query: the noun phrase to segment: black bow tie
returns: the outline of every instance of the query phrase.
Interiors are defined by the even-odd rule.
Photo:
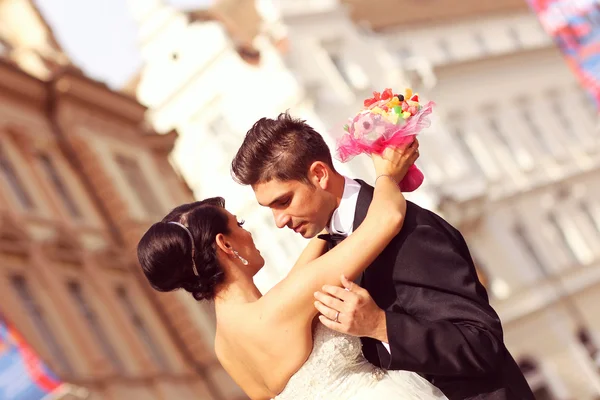
[[[330,247],[334,247],[345,239],[346,239],[346,236],[341,234],[332,233],[330,234],[324,234],[318,235],[318,238],[326,241],[329,243]]]

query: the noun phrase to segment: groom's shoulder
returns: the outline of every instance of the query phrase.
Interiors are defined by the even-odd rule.
[[[462,234],[453,226],[440,215],[413,202],[407,200],[407,208],[405,225],[412,226],[413,229],[420,227],[426,227],[433,230],[442,232],[450,237],[457,238],[462,237]]]
[[[416,226],[421,225],[428,225],[435,229],[441,229],[450,230],[454,232],[457,232],[455,228],[441,216],[436,213],[413,202],[407,200],[407,212],[405,226],[408,225]],[[374,188],[370,185],[359,179],[353,179],[361,185],[361,191],[370,201],[372,199]]]
[[[443,219],[443,218],[434,212],[415,203],[409,200],[407,200],[407,208],[408,212],[411,212],[423,218],[438,218]]]

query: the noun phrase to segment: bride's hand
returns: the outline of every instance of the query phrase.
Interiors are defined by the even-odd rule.
[[[395,182],[399,183],[405,176],[409,168],[419,158],[419,141],[415,138],[413,142],[401,147],[390,147],[385,149],[381,155],[373,154],[371,155],[377,176],[386,175],[390,176]]]

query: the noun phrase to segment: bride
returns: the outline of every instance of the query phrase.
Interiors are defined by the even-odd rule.
[[[324,285],[340,285],[340,279],[354,280],[379,254],[401,229],[407,204],[397,185],[418,156],[418,141],[403,149],[387,149],[382,157],[372,156],[376,174],[374,196],[366,218],[359,228],[338,246],[325,253],[327,243],[319,238],[312,239],[286,278],[262,296],[253,281],[253,276],[264,266],[264,259],[254,245],[250,232],[242,228],[243,223],[225,209],[223,198],[214,198],[180,206],[149,228],[138,244],[138,259],[149,282],[157,291],[169,291],[181,288],[191,293],[196,300],[214,299],[217,319],[215,352],[223,367],[251,399],[388,399],[442,400],[446,398],[440,391],[416,373],[404,371],[385,371],[370,364],[362,355],[360,339],[332,331],[317,321],[313,294]]]

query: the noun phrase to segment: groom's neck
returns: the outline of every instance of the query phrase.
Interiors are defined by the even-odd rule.
[[[329,190],[335,198],[336,204],[336,208],[338,208],[340,204],[343,194],[345,186],[345,180],[344,176],[338,173],[334,173],[331,177]]]

